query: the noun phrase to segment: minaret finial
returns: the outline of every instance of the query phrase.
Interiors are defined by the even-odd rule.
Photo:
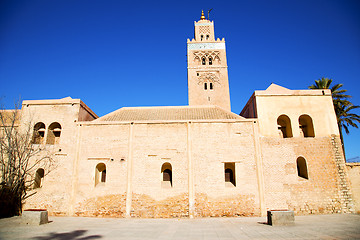
[[[206,19],[204,13],[202,9],[201,17],[200,20],[205,20]]]

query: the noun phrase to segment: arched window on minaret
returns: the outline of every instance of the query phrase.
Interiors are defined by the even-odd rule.
[[[204,56],[202,59],[202,65],[206,65],[206,60]]]
[[[203,41],[204,36],[202,34],[201,37],[201,41]]]
[[[194,59],[194,61],[196,65],[200,65],[200,59],[197,55]]]
[[[205,82],[204,85],[204,90],[207,90],[207,82]]]
[[[210,81],[209,86],[210,90],[214,89],[213,88],[213,83],[211,82]]]
[[[206,35],[206,40],[210,39],[209,38],[209,35]]]
[[[213,58],[209,57],[209,65],[212,65],[212,59]]]

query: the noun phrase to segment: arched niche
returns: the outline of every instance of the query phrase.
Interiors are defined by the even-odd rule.
[[[315,137],[315,135],[312,118],[308,115],[304,114],[299,117],[299,122],[300,134],[304,137]]]
[[[277,120],[277,123],[279,135],[283,138],[289,138],[293,137],[292,131],[290,118],[286,115],[280,115]]]
[[[61,130],[62,130],[61,126],[58,122],[54,122],[52,123],[51,123],[48,129],[48,132],[46,144],[55,145],[55,144],[59,144],[60,140]]]
[[[32,141],[33,144],[42,144],[44,142],[45,132],[45,124],[41,122],[39,122],[34,125]]]

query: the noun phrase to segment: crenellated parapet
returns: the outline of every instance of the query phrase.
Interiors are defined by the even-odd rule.
[[[225,38],[219,39],[221,38],[218,38],[214,41],[207,41],[210,42],[221,42],[225,43]],[[191,39],[187,39],[187,43],[197,43],[198,41],[193,38],[190,40]]]

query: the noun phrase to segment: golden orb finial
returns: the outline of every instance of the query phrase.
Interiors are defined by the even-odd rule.
[[[206,19],[204,13],[202,9],[201,17],[200,20],[205,20]]]

